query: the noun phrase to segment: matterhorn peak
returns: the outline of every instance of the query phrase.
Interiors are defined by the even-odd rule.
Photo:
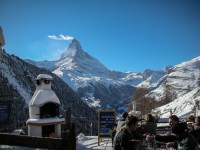
[[[84,52],[79,42],[79,41],[74,38],[70,44],[69,45],[67,49],[64,53],[61,54],[61,59],[63,59],[67,57],[74,57],[79,53],[84,53]]]
[[[82,50],[82,48],[79,42],[79,41],[74,38],[70,44],[68,48],[69,49]]]
[[[59,67],[62,66],[60,70],[62,70],[64,67],[66,72],[66,68],[70,70],[74,69],[72,70],[77,73],[82,72],[87,72],[88,74],[92,74],[97,76],[98,73],[98,75],[100,74],[107,75],[109,74],[109,70],[100,62],[95,58],[91,56],[86,52],[83,50],[78,40],[74,39],[73,39],[69,45],[67,49],[61,56],[60,60],[58,60],[56,65]]]

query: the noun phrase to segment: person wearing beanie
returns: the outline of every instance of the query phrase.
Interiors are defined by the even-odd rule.
[[[173,147],[175,143],[176,142],[170,142],[166,144],[166,148],[167,148],[171,150],[198,150],[198,143],[194,136],[189,133],[188,132],[187,124],[185,123],[179,123],[172,126],[172,133],[174,133],[176,138],[177,145],[177,149],[174,149]]]

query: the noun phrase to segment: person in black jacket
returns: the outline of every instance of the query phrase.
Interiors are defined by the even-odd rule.
[[[174,125],[173,125],[172,129],[172,133],[174,133],[176,137],[176,141],[178,146],[177,147],[176,149],[173,148],[173,147],[175,143],[176,142],[171,142],[167,143],[166,148],[170,148],[170,150],[194,150],[198,150],[198,143],[193,135],[189,133],[188,132],[187,124],[185,123],[179,123]]]
[[[151,141],[155,140],[161,142],[167,143],[168,142],[175,142],[174,147],[175,148],[177,147],[176,142],[176,138],[171,132],[166,135],[158,135],[157,133],[155,137],[150,135],[147,135],[146,138],[147,141]],[[169,124],[169,125],[171,128],[175,125],[179,123],[179,118],[175,115],[171,115],[168,120]]]
[[[139,119],[135,116],[128,116],[126,119],[125,123],[125,127],[121,129],[119,133],[115,136],[113,146],[113,150],[135,150],[135,148],[133,147],[138,146],[134,143],[130,141],[132,140],[134,136],[134,132],[136,131],[139,126],[138,123]]]

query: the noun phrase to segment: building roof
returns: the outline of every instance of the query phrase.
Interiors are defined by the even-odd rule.
[[[36,79],[37,80],[45,79],[49,80],[53,80],[53,77],[49,75],[45,74],[39,74]]]

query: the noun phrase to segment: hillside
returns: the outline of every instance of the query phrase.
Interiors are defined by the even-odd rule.
[[[156,114],[159,114],[159,116],[165,118],[169,117],[170,113],[168,112],[172,111],[172,113],[177,115],[178,116],[182,118],[187,117],[189,115],[194,113],[195,106],[199,107],[196,104],[196,102],[200,102],[200,87],[198,87],[193,90],[189,92],[167,104],[157,108],[153,110]],[[196,113],[196,115],[200,115],[200,111],[198,110]]]
[[[81,117],[87,120],[96,121],[97,113],[94,109],[91,108],[80,99],[77,95],[64,81],[54,74],[49,71],[45,69],[39,68],[35,66],[30,64],[16,56],[7,54],[4,51],[0,65],[0,81],[3,81],[0,87],[0,95],[9,94],[9,98],[4,97],[1,99],[9,99],[13,100],[12,109],[12,120],[11,124],[15,127],[19,125],[24,124],[28,117],[28,104],[35,90],[35,78],[40,74],[50,74],[53,78],[52,88],[60,100],[61,104],[61,114],[65,115],[65,111],[68,106],[72,106],[72,117],[80,118]],[[89,121],[88,124],[89,127]]]

